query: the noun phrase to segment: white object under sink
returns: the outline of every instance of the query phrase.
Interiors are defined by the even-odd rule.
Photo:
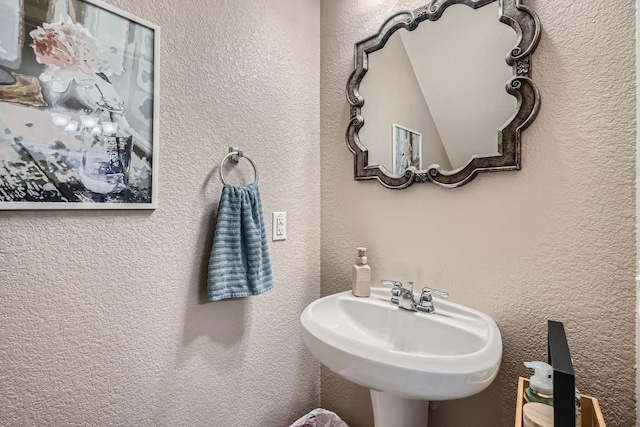
[[[307,306],[301,316],[303,339],[312,354],[323,364],[346,379],[372,390],[376,427],[412,425],[412,421],[398,420],[399,411],[405,413],[407,418],[418,419],[422,427],[426,424],[426,413],[429,400],[447,400],[463,398],[480,392],[491,384],[498,372],[502,354],[501,336],[498,327],[490,317],[480,312],[456,303],[441,299],[434,299],[435,312],[430,314],[405,310],[390,304],[390,288],[373,288],[369,298],[356,297],[349,291],[318,299]],[[425,411],[424,417],[410,415],[412,411]],[[379,407],[386,404],[389,408]]]

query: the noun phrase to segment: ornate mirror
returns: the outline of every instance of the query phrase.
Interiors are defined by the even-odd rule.
[[[461,186],[472,180],[480,171],[520,170],[520,134],[535,118],[540,104],[538,90],[530,78],[531,57],[540,37],[539,18],[518,0],[434,0],[415,10],[396,13],[383,23],[379,32],[355,45],[355,68],[347,84],[347,98],[351,106],[351,117],[346,136],[348,146],[355,156],[355,180],[376,179],[386,187],[397,189],[405,188],[415,182],[432,182],[445,187]]]

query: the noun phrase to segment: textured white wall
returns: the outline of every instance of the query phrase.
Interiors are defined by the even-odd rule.
[[[319,404],[319,365],[306,350],[299,333],[298,318],[303,308],[319,295],[319,33],[319,0],[233,0],[176,2],[169,0],[112,0],[113,4],[162,26],[160,198],[156,212],[1,212],[0,222],[0,425],[82,425],[215,426],[286,425]],[[288,240],[270,244],[276,284],[274,290],[260,297],[203,304],[206,263],[213,233],[212,220],[221,189],[217,166],[231,144],[242,147],[259,166],[265,216],[275,210],[288,212]]]
[[[636,301],[637,306],[636,319],[636,360],[640,360],[640,334],[637,332],[640,331],[640,300],[638,296],[640,292],[640,235],[637,231],[640,230],[640,218],[637,216],[640,211],[640,172],[637,165],[640,164],[640,120],[638,120],[639,114],[638,106],[640,105],[640,86],[638,86],[638,70],[640,70],[640,6],[636,1],[636,31],[635,35],[636,47],[636,142],[636,222]],[[636,426],[640,427],[640,407],[637,403],[640,398],[640,371],[636,368]]]
[[[324,0],[321,7],[322,55],[321,89],[322,241],[322,294],[349,289],[349,273],[355,246],[368,246],[374,281],[383,278],[411,279],[450,291],[453,299],[492,315],[502,331],[504,354],[501,372],[490,390],[467,400],[442,403],[432,414],[433,427],[507,426],[513,423],[517,377],[528,374],[522,361],[546,358],[546,319],[564,320],[581,391],[599,397],[608,425],[624,427],[635,425],[635,188],[635,101],[634,0],[603,2],[599,0],[528,0],[524,2],[538,12],[543,26],[542,41],[534,56],[533,76],[542,94],[542,109],[536,121],[523,135],[522,171],[484,174],[468,185],[455,190],[417,184],[404,191],[386,190],[379,183],[353,181],[353,158],[343,141],[350,114],[343,88],[353,66],[353,43],[374,33],[385,18],[395,10],[418,7],[422,0]],[[322,405],[339,412],[352,427],[372,426],[368,392],[323,369]]]

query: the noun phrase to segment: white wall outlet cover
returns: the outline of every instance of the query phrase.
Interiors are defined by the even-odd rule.
[[[273,212],[272,227],[273,232],[272,241],[286,240],[286,212]]]

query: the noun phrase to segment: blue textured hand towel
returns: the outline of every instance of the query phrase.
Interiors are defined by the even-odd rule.
[[[218,209],[214,239],[208,267],[208,300],[212,301],[263,294],[273,288],[273,280],[260,195],[257,182],[247,186],[241,187],[225,184]]]

